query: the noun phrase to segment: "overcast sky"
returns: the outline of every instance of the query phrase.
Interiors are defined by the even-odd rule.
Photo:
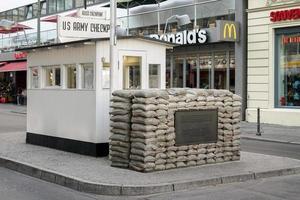
[[[21,6],[33,3],[33,2],[37,2],[37,0],[0,0],[0,12],[3,11],[7,10]]]

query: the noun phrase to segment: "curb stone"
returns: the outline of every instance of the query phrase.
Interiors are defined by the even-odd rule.
[[[264,138],[257,138],[246,136],[241,136],[242,139],[251,140],[259,141],[272,142],[286,144],[291,144],[300,145],[300,142],[285,141],[281,140],[270,139]]]
[[[290,168],[260,172],[251,172],[243,174],[220,177],[213,178],[204,180],[194,180],[182,182],[162,184],[160,185],[144,185],[136,186],[126,185],[106,184],[96,183],[78,179],[78,178],[66,176],[62,174],[57,173],[50,170],[40,168],[24,163],[20,162],[4,157],[0,157],[0,166],[29,176],[76,190],[82,192],[95,194],[100,195],[125,196],[131,196],[146,195],[171,192],[197,188],[207,186],[213,186],[223,184],[238,182],[243,182],[251,180],[274,177],[279,176],[285,176],[295,174],[300,174],[300,167]]]

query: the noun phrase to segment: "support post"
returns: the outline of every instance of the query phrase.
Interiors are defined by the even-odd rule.
[[[257,111],[257,131],[256,135],[259,136],[261,136],[261,131],[260,116],[260,109],[258,106]]]
[[[111,96],[115,88],[114,85],[113,76],[114,78],[114,73],[117,63],[117,61],[115,60],[117,44],[116,29],[116,12],[117,4],[116,0],[110,0],[110,94]]]
[[[239,23],[241,28],[240,33],[240,41],[235,43],[235,58],[236,62],[235,81],[235,93],[240,96],[242,97],[242,120],[245,120],[245,113],[247,106],[247,23],[247,16],[246,11],[248,7],[248,0],[235,0],[235,21]]]
[[[41,4],[40,0],[38,0],[37,4],[38,3],[37,18],[37,40],[36,42],[37,46],[40,46],[41,38],[41,24],[40,20],[41,16]],[[27,41],[27,38],[25,35],[26,39]],[[28,44],[28,41],[27,42]]]

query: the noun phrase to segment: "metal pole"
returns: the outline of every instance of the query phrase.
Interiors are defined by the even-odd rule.
[[[196,0],[194,0],[194,29],[196,29],[197,25],[197,9]]]
[[[117,4],[116,0],[110,0],[110,96],[115,88],[114,86],[114,82],[113,77],[114,79],[114,73],[117,62],[115,59],[117,47],[116,26],[116,20]]]
[[[260,108],[257,108],[257,131],[256,135],[259,136],[261,136],[261,132],[260,117]]]
[[[38,4],[37,19],[37,41],[36,43],[39,47],[41,39],[40,38],[41,31],[40,28],[41,30],[40,23],[41,11],[41,7],[40,0],[38,0]],[[27,38],[26,35],[25,37]],[[28,44],[28,41],[27,42]]]
[[[129,20],[130,22],[129,16],[130,12],[129,11],[129,2],[127,2],[127,37],[129,34],[129,22],[130,24]]]
[[[158,9],[157,13],[158,27],[158,34],[160,34],[160,0],[158,2]]]

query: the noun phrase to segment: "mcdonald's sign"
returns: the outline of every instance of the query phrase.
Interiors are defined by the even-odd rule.
[[[240,41],[239,40],[239,24],[236,22],[232,21],[218,20],[217,23],[217,27],[219,34],[219,41],[236,42]]]

